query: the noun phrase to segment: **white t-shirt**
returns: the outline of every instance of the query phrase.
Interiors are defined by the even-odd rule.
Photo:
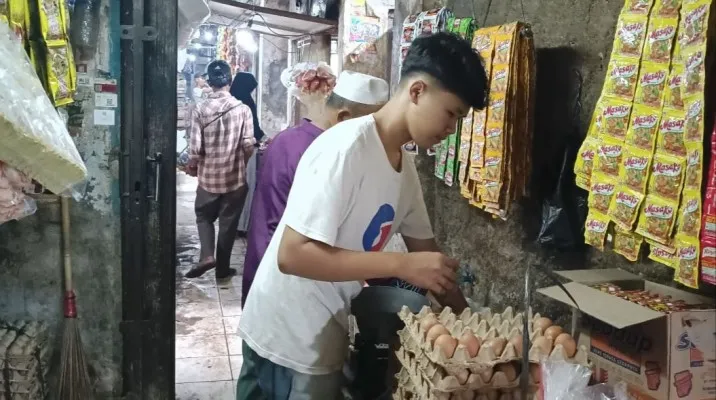
[[[332,246],[357,251],[381,251],[395,233],[418,239],[431,239],[433,235],[413,157],[403,152],[401,173],[392,168],[376,130],[374,117],[368,116],[340,123],[319,136],[303,155],[299,163],[283,216],[260,264],[240,319],[239,334],[256,353],[272,362],[305,374],[326,374],[342,369],[348,346],[348,319],[351,301],[362,289],[362,282],[322,282],[284,274],[278,269],[277,254],[284,227],[288,226],[305,236]]]

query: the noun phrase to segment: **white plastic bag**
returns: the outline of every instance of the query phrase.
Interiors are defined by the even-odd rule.
[[[56,194],[80,195],[84,190],[84,183],[87,177],[87,170],[68,131],[59,114],[50,101],[22,45],[4,23],[0,26],[0,159]]]
[[[628,400],[626,393],[622,387],[613,387],[607,384],[601,384],[588,386],[592,372],[590,368],[581,365],[563,361],[544,361],[541,365],[543,393],[543,400]]]
[[[286,69],[282,73],[280,78],[282,83],[287,89],[289,94],[295,97],[303,104],[310,107],[324,102],[326,98],[332,91],[336,83],[336,77],[333,73],[329,65],[324,62],[315,63],[313,62],[302,62]]]
[[[32,189],[32,182],[28,177],[4,163],[0,161],[0,225],[11,220],[17,220],[33,214],[37,210],[35,200],[25,195],[24,191],[28,191]]]

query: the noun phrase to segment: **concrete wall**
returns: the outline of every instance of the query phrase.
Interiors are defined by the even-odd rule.
[[[118,151],[119,126],[101,127],[93,125],[93,88],[80,88],[79,97],[90,96],[81,108],[72,112],[72,119],[77,122],[76,144],[90,172],[87,193],[83,200],[71,205],[72,243],[72,257],[79,315],[84,346],[94,374],[100,398],[107,398],[121,393],[121,336],[119,330],[121,315],[121,270],[118,171],[118,160],[112,151]],[[0,319],[35,319],[49,322],[56,337],[49,342],[56,354],[55,362],[59,356],[63,318],[62,301],[63,291],[60,223],[58,203],[41,203],[37,214],[17,222],[0,225]],[[90,76],[119,79],[119,12],[114,2],[110,9],[110,0],[103,0],[98,51],[94,60],[87,66]]]
[[[559,0],[551,1],[525,0],[521,2],[478,0],[452,0],[442,4],[453,9],[457,16],[476,16],[481,25],[486,14],[486,26],[498,25],[519,19],[532,24],[537,50],[537,100],[534,156],[533,197],[517,203],[507,222],[494,220],[485,213],[468,205],[456,187],[450,188],[433,176],[433,159],[422,155],[418,157],[425,198],[429,208],[437,238],[446,251],[473,267],[478,280],[474,299],[482,304],[499,307],[517,304],[522,299],[524,274],[527,266],[545,264],[561,269],[600,268],[623,268],[659,282],[668,283],[672,282],[673,270],[651,262],[632,264],[615,254],[589,250],[572,254],[560,254],[545,252],[534,244],[540,225],[541,199],[550,189],[542,178],[549,175],[546,171],[556,168],[562,156],[560,145],[573,133],[568,116],[571,106],[570,97],[574,89],[572,69],[580,70],[584,80],[580,135],[585,134],[591,114],[602,87],[618,14],[624,2],[601,0]],[[396,13],[396,22],[401,24],[404,17]],[[548,284],[543,279],[539,284]]]

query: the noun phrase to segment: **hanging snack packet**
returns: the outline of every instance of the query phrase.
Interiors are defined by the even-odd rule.
[[[699,144],[703,143],[704,121],[704,108],[703,95],[697,94],[689,97],[684,100],[684,106],[686,113],[684,139],[686,143],[695,143]]]
[[[480,198],[482,202],[497,204],[499,203],[500,195],[502,184],[501,182],[490,181],[486,181],[483,186],[480,194]]]
[[[664,93],[668,75],[668,64],[662,64],[643,62],[641,66],[640,74],[635,97],[635,103],[649,106],[657,108],[661,108],[664,96]]]
[[[700,192],[690,191],[684,191],[680,209],[678,214],[677,235],[687,236],[698,239],[701,226],[701,196]]]
[[[716,241],[712,238],[703,238],[701,242],[701,266],[700,264],[701,274],[700,278],[702,282],[712,285],[716,285]]]
[[[641,193],[636,192],[624,186],[618,186],[610,205],[608,215],[620,228],[627,230],[631,230],[637,218],[639,211],[639,207],[644,197]]]
[[[40,20],[40,26],[42,37],[45,41],[66,40],[67,38],[67,23],[65,20],[68,16],[64,15],[66,9],[62,0],[39,0],[39,6],[38,8]]]
[[[634,105],[631,113],[629,125],[625,140],[626,144],[649,152],[653,151],[657,135],[657,131],[659,124],[659,120],[661,113],[659,109],[640,105]]]
[[[651,159],[651,152],[635,148],[625,145],[624,153],[622,157],[621,167],[619,175],[619,182],[640,193],[645,193],[649,176]]]
[[[685,4],[681,11],[682,17],[680,35],[680,40],[682,48],[691,47],[702,47],[706,44],[708,23],[711,4],[711,0],[702,0],[689,4]]]
[[[675,268],[677,259],[676,255],[658,244],[649,242],[650,250],[648,257],[650,259],[657,262],[672,268]]]
[[[509,79],[510,65],[500,64],[499,65],[495,65],[492,71],[492,78],[490,84],[490,93],[506,93],[507,91]]]
[[[676,157],[662,154],[657,152],[654,156],[651,175],[649,179],[649,184],[648,188],[650,194],[656,194],[666,199],[674,201],[678,203],[684,176],[684,160]]]
[[[613,177],[618,178],[619,174],[619,170],[622,158],[623,149],[624,145],[616,141],[605,138],[597,147],[595,165],[596,171]]]
[[[652,17],[679,17],[679,10],[681,6],[681,0],[655,0],[655,4],[653,9],[651,13]]]
[[[694,49],[689,49],[683,52],[682,57],[684,61],[684,73],[682,91],[682,96],[703,93],[704,89],[705,71],[704,61],[705,59],[705,49],[698,48]]]
[[[677,258],[676,273],[675,271],[674,280],[690,288],[698,289],[699,271],[699,258],[700,252],[698,240],[693,238],[680,236],[676,238]]]
[[[493,61],[493,65],[505,64],[509,65],[512,58],[513,48],[512,44],[513,40],[513,35],[509,34],[500,34],[495,36],[495,53]]]
[[[622,14],[617,24],[613,54],[616,56],[624,56],[641,58],[643,46],[647,30],[648,20],[646,15],[640,15]]]
[[[590,210],[585,223],[585,243],[590,245],[602,251],[603,251],[608,227],[610,222],[608,217],[596,211]]]
[[[499,182],[501,181],[502,175],[503,156],[502,153],[496,152],[487,152],[485,157],[484,178],[486,181]]]
[[[646,62],[650,62],[666,64],[667,68],[671,59],[672,49],[678,26],[678,17],[664,18],[651,18],[650,20],[646,38],[645,46],[642,60]]]
[[[490,123],[487,127],[485,134],[486,147],[486,151],[491,152],[489,151],[502,153],[503,149],[503,128],[501,124]]]
[[[631,57],[615,57],[611,58],[607,73],[607,79],[605,83],[605,92],[609,95],[631,101],[634,97],[638,79],[639,65],[639,59]]]
[[[58,107],[73,103],[73,73],[70,69],[74,68],[71,52],[66,41],[53,41],[47,43],[46,63],[47,83],[55,106]]]
[[[677,213],[678,202],[667,200],[652,194],[648,194],[644,202],[637,226],[636,232],[645,237],[663,244],[668,243],[674,226]]]
[[[601,121],[602,134],[609,136],[620,141],[624,140],[627,132],[632,106],[631,102],[619,99],[606,98],[601,105]]]
[[[503,124],[505,117],[505,94],[494,93],[496,94],[490,94],[488,114],[488,122]]]
[[[703,162],[702,161],[703,155],[702,144],[697,144],[689,143],[687,146],[687,156],[685,177],[684,186],[684,190],[691,190],[701,192]]]
[[[684,106],[682,94],[682,85],[684,70],[683,64],[674,63],[676,64],[672,64],[665,91],[664,107],[679,110],[683,110]]]
[[[600,143],[600,140],[596,138],[588,136],[584,141],[581,146],[578,153],[574,168],[574,172],[577,177],[585,177],[588,181],[592,174],[594,160],[596,153],[597,147]],[[589,190],[585,186],[584,190]]]
[[[664,109],[659,128],[659,132],[657,138],[657,152],[661,151],[675,156],[682,157],[686,156],[686,150],[684,137],[685,121],[685,113],[680,111]]]
[[[484,167],[484,163],[485,145],[484,137],[474,137],[472,143],[470,153],[470,168],[480,168]]]
[[[591,179],[590,188],[588,198],[588,205],[589,209],[594,209],[607,216],[609,210],[609,206],[616,189],[616,185],[612,179],[600,174],[595,174]]]
[[[613,250],[618,254],[623,255],[628,261],[634,262],[638,260],[643,241],[643,237],[641,235],[622,229],[617,226],[614,231]]]
[[[622,14],[647,15],[648,15],[652,7],[654,0],[626,0],[624,6],[622,10]]]

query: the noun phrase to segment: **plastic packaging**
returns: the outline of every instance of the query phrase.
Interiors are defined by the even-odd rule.
[[[333,73],[329,65],[324,62],[315,63],[313,62],[304,62],[288,68],[283,71],[280,78],[283,85],[287,88],[289,95],[296,97],[301,103],[309,107],[318,104],[322,104],[335,86],[336,82],[336,77]]]
[[[68,131],[59,114],[54,108],[32,66],[22,45],[6,25],[0,24],[0,83],[3,87],[0,93],[0,159],[56,194],[79,196],[84,190],[83,186],[87,176],[87,170]]]
[[[32,189],[32,181],[26,176],[8,165],[0,161],[0,225],[11,220],[18,220],[27,216],[34,214],[36,210],[36,204],[34,200],[24,194],[24,191]]]
[[[564,361],[556,361],[548,360],[541,364],[543,396],[543,400],[628,400],[625,389],[623,384],[619,384],[614,387],[606,384],[600,384],[592,386],[588,386],[592,373],[591,368],[578,364],[569,363]]]
[[[87,60],[94,56],[96,51],[99,33],[99,23],[100,17],[99,15],[101,0],[76,0],[73,8],[73,12],[71,20],[70,35],[71,43],[77,54],[80,60]]]

